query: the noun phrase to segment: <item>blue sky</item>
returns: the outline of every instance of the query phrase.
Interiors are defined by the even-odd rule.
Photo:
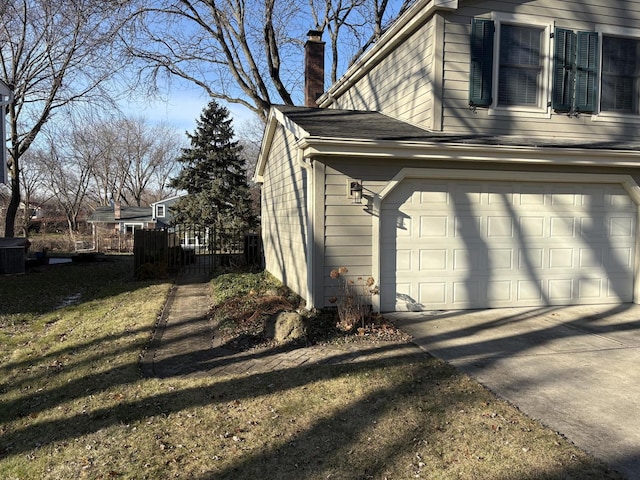
[[[211,99],[198,87],[185,82],[179,87],[175,86],[178,82],[174,81],[171,90],[160,99],[152,100],[144,99],[137,102],[131,98],[123,107],[127,115],[146,118],[150,123],[166,123],[182,133],[186,131],[192,133],[196,126],[196,120]],[[239,105],[226,105],[230,112],[233,119],[234,130],[237,130],[244,122],[253,118],[253,114],[247,109]]]
[[[150,123],[164,122],[176,128],[175,130],[192,132],[196,126],[196,121],[203,109],[209,103],[209,98],[201,88],[185,80],[174,77],[161,87],[164,93],[163,98],[152,101],[144,99],[137,103],[134,98],[122,105],[127,115],[147,118]],[[238,132],[246,121],[253,120],[254,116],[247,108],[236,104],[226,104],[225,106],[230,110],[233,121],[234,130]],[[286,58],[287,66],[291,70],[300,72],[303,66],[303,58],[300,52],[294,49],[299,58],[293,57]],[[323,39],[327,41],[325,65],[327,76],[331,65],[331,56],[329,40],[325,34]],[[392,16],[398,9],[403,0],[390,0],[389,12]],[[296,102],[302,102],[302,87],[300,84],[292,93]],[[298,27],[302,41],[306,36],[306,29]],[[343,52],[342,62],[347,61],[350,54]],[[212,78],[212,83],[218,79]],[[187,24],[184,28],[191,28]],[[329,83],[327,78],[326,87]],[[282,54],[290,51],[286,50]]]

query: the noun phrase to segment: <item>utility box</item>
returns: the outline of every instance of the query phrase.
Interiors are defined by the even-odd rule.
[[[26,270],[26,254],[31,242],[24,238],[0,238],[0,274],[7,275],[24,274]]]

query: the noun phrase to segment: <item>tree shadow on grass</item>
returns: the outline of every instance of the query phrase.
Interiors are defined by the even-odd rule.
[[[403,376],[391,383],[371,389],[368,394],[344,398],[344,406],[320,416],[309,425],[302,427],[289,437],[274,440],[239,456],[237,460],[218,469],[212,467],[201,479],[261,478],[265,479],[366,478],[381,478],[398,459],[408,459],[407,472],[428,475],[428,467],[455,472],[455,456],[462,452],[439,452],[440,458],[436,463],[421,465],[420,455],[423,450],[439,451],[437,435],[447,434],[449,416],[468,405],[470,397],[465,387],[456,386],[460,376],[456,370],[441,363],[416,348],[407,350],[406,345],[384,346],[388,353],[397,349],[397,354],[381,359],[375,358],[345,363],[339,363],[350,358],[338,355],[318,364],[256,374],[222,378],[207,385],[166,391],[144,398],[121,402],[111,407],[100,408],[55,419],[38,421],[36,411],[55,407],[55,401],[48,401],[49,396],[26,394],[20,400],[27,408],[23,414],[33,419],[32,423],[0,436],[0,457],[23,454],[35,448],[73,440],[115,425],[126,425],[151,419],[157,415],[167,416],[196,407],[222,406],[289,392],[300,387],[311,386],[319,382],[354,376],[385,375],[398,366],[403,368]],[[414,411],[408,423],[396,425],[391,431],[377,432],[378,424],[408,405],[421,411]],[[109,377],[96,376],[80,379],[72,391],[104,390],[109,387]],[[565,478],[574,466],[559,470],[557,475],[551,474],[537,478]],[[574,469],[582,474],[585,469],[582,458]],[[601,468],[593,478],[602,478]],[[123,369],[134,370],[132,365],[124,365]],[[491,402],[491,395],[486,391],[487,402]],[[64,397],[62,390],[57,396],[61,401]],[[523,475],[503,478],[527,478]],[[398,413],[400,418],[406,418],[406,413]],[[480,475],[476,478],[499,478]],[[114,371],[114,378],[122,378]],[[130,374],[128,381],[136,381]],[[235,442],[226,438],[220,441]]]

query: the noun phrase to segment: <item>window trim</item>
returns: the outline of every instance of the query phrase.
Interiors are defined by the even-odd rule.
[[[494,55],[493,69],[492,102],[488,109],[488,115],[501,115],[546,118],[551,118],[551,109],[552,69],[553,55],[551,37],[551,33],[555,31],[555,23],[552,19],[541,17],[534,17],[527,15],[493,12],[491,16],[495,27],[493,56]],[[539,105],[535,107],[515,106],[498,106],[498,96],[500,61],[499,62],[501,29],[502,24],[507,24],[528,27],[542,28],[542,43],[541,47],[542,81],[539,90]]]
[[[160,205],[156,205],[156,217],[159,218],[164,218],[166,215],[166,206],[163,204],[158,204]]]
[[[637,113],[623,113],[611,111],[602,111],[601,107],[603,83],[603,51],[604,37],[607,36],[627,38],[633,39],[640,42],[640,29],[624,27],[616,27],[609,25],[597,24],[594,30],[599,36],[599,52],[598,75],[598,102],[596,111],[592,116],[592,121],[621,121],[635,123],[640,123],[640,111]],[[640,90],[637,95],[640,97]],[[640,102],[640,98],[637,98],[638,102]]]
[[[131,230],[131,234],[134,234],[136,230],[143,229],[144,227],[144,223],[140,222],[124,222],[122,223],[121,224],[121,233],[127,234],[130,232],[126,231],[130,228]]]

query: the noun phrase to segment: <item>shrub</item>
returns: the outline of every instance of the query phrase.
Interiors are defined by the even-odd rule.
[[[328,300],[337,306],[339,320],[337,326],[340,330],[350,331],[359,324],[364,328],[366,320],[370,318],[371,314],[371,296],[378,293],[378,289],[373,278],[369,276],[366,280],[361,277],[354,280],[346,276],[348,270],[345,266],[331,271],[330,277],[337,282],[336,288],[337,294]]]

